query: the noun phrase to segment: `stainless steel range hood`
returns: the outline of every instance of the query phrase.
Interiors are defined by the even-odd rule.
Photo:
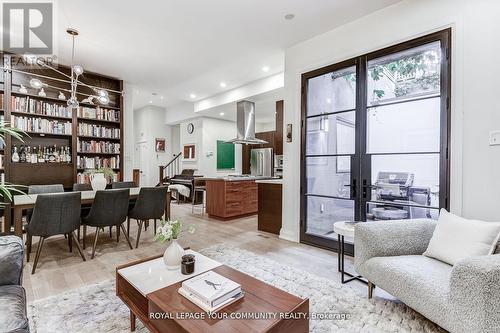
[[[244,100],[244,101],[237,102],[237,138],[227,141],[228,143],[247,144],[264,144],[269,143],[263,140],[255,138],[255,105],[253,102]]]

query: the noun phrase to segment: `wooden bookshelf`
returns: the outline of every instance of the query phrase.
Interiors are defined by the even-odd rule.
[[[4,169],[6,181],[22,185],[63,183],[64,187],[70,189],[77,180],[77,175],[85,170],[77,163],[79,157],[92,159],[97,158],[101,160],[114,158],[119,160],[119,167],[113,169],[118,175],[118,180],[123,180],[123,96],[119,93],[109,92],[110,101],[109,105],[95,105],[81,102],[87,95],[92,93],[90,89],[79,85],[77,92],[77,97],[80,103],[80,107],[95,111],[99,116],[102,112],[114,115],[118,121],[81,117],[77,109],[71,110],[71,117],[61,115],[59,110],[63,109],[66,105],[67,101],[58,98],[60,91],[69,99],[70,83],[66,77],[52,70],[35,65],[31,66],[23,65],[23,61],[16,61],[22,56],[7,54],[0,54],[1,61],[6,61],[11,64],[20,64],[12,66],[13,71],[9,71],[0,73],[0,94],[4,99],[0,106],[0,116],[3,115],[6,122],[10,122],[13,117],[24,117],[18,120],[21,124],[34,123],[34,118],[38,118],[37,122],[47,124],[49,129],[70,126],[71,134],[61,134],[59,129],[56,133],[32,131],[26,131],[28,137],[24,137],[24,143],[7,136],[5,143],[5,150],[0,150],[0,154],[4,154]],[[11,163],[11,155],[14,145],[18,147],[22,145],[29,146],[69,146],[71,151],[71,163]],[[79,79],[83,82],[91,86],[119,91],[123,91],[123,82],[118,79],[94,73],[85,72]],[[91,135],[80,135],[78,126],[83,123],[100,126],[110,129],[119,129],[119,137],[95,137]],[[106,152],[78,151],[78,140],[87,141],[107,142],[119,145],[119,152]],[[52,87],[44,87],[46,96],[39,96],[37,90],[30,87],[29,81],[37,75],[43,75],[40,79]],[[32,101],[33,106],[28,105],[26,110],[15,109],[12,104],[12,99],[17,97]],[[65,66],[59,66],[58,70],[69,75],[70,69]],[[27,93],[18,91],[22,85],[27,89]],[[41,102],[50,104],[50,106],[34,106]]]

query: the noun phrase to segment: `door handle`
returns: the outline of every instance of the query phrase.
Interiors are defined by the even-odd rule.
[[[352,182],[352,184],[347,184],[343,186],[348,187],[352,188],[351,189],[351,197],[354,198],[356,197],[357,193],[357,183],[356,179],[353,179]]]

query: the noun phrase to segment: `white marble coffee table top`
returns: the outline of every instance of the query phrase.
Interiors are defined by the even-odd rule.
[[[350,237],[354,237],[355,229],[354,227],[356,223],[355,222],[345,221],[338,221],[340,222],[335,222],[333,228],[335,233],[336,233],[343,236]]]
[[[118,273],[124,278],[136,289],[144,296],[150,293],[176,283],[190,278],[201,273],[211,270],[221,265],[220,263],[192,250],[187,250],[186,254],[195,254],[195,270],[193,274],[187,275],[182,275],[180,268],[176,270],[168,270],[165,265],[162,257],[127,267],[118,270]]]

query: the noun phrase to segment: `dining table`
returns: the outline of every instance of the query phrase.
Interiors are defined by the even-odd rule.
[[[11,206],[12,206],[13,213],[12,222],[14,226],[14,234],[22,238],[22,229],[23,223],[22,221],[23,211],[30,209],[32,209],[35,205],[38,194],[22,194],[20,195],[14,195]],[[81,191],[81,204],[89,205],[93,203],[95,197],[96,191]],[[167,198],[165,208],[165,218],[170,220],[170,210],[171,194],[169,190],[167,193]],[[130,188],[129,196],[130,200],[137,199],[141,188],[139,187]],[[6,225],[6,230],[10,230],[11,225]],[[46,194],[51,194],[49,193],[43,193]]]

